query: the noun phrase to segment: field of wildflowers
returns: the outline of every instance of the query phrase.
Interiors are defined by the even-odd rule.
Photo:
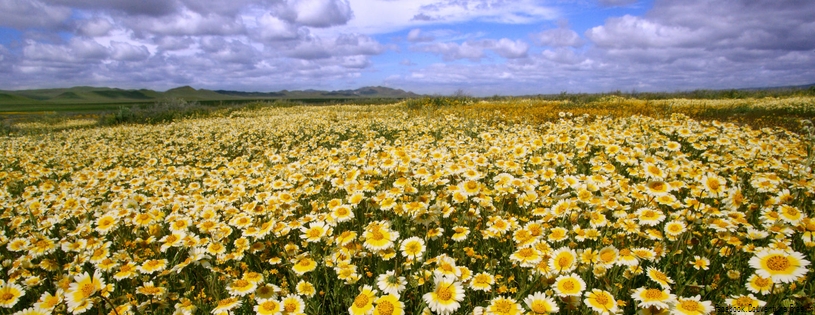
[[[685,106],[702,112],[709,109],[692,103],[622,104],[626,114],[620,115],[615,107],[553,111],[546,108],[570,108],[561,101],[516,101],[461,104],[444,108],[397,105],[265,108],[230,112],[228,116],[182,120],[165,124],[98,127],[0,138],[0,314],[532,314],[561,313],[584,314],[704,314],[754,311],[759,307],[812,309],[815,286],[810,270],[815,254],[813,137],[779,128],[758,128],[719,121],[694,119],[678,112],[664,118],[646,115],[655,108]],[[797,102],[812,110],[812,99]]]

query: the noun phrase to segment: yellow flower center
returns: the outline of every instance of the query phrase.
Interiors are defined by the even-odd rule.
[[[495,304],[495,308],[498,314],[508,314],[511,312],[513,304],[510,301],[506,300],[497,300]]]
[[[372,239],[375,240],[382,240],[384,239],[384,235],[383,234],[380,230],[376,229],[377,230],[372,231],[372,235],[373,235]]]
[[[0,296],[0,301],[9,301],[13,299],[14,298],[14,294],[7,292],[6,292],[1,295]]]
[[[235,282],[233,286],[233,287],[238,288],[244,288],[248,286],[249,284],[249,282],[245,280],[241,279],[240,279],[236,281]]]
[[[575,287],[576,287],[574,282],[570,280],[565,280],[561,285],[562,288],[566,290],[564,291],[571,291],[575,289]]]
[[[319,229],[311,229],[308,234],[309,238],[316,238],[320,237],[322,233],[321,232]]]
[[[285,301],[284,308],[285,312],[289,313],[293,313],[297,308],[298,306],[296,302],[294,301],[287,301],[286,303]]]
[[[305,267],[309,266],[310,264],[310,263],[309,259],[302,259],[299,261],[299,265]]]
[[[519,251],[518,255],[521,257],[528,258],[533,256],[534,254],[534,252],[532,248],[528,248],[528,247]]]
[[[370,301],[368,296],[366,294],[362,293],[361,292],[354,300],[354,305],[358,308],[362,308],[368,305],[369,301]]]
[[[608,304],[609,303],[609,299],[608,298],[605,294],[602,293],[594,295],[594,300],[599,304],[604,306]]]
[[[80,290],[85,297],[88,297],[94,294],[96,290],[94,285],[92,284],[94,283],[86,283],[81,286]]]
[[[276,311],[278,308],[278,304],[274,301],[265,301],[265,302],[261,304],[261,308],[265,310],[272,311]]]
[[[748,296],[743,296],[733,301],[733,306],[741,310],[746,310],[753,307],[754,300]]]
[[[391,302],[387,301],[382,301],[380,302],[379,302],[376,308],[377,312],[381,315],[389,315],[393,314],[394,310],[394,306]]]
[[[663,294],[662,290],[652,288],[647,290],[643,293],[643,297],[644,297],[649,300],[659,300],[662,298]]]
[[[561,269],[569,267],[571,264],[571,258],[567,256],[560,256],[557,261],[559,266],[561,267]]]
[[[774,255],[767,260],[767,266],[770,270],[775,271],[783,271],[790,267],[790,263],[788,259],[784,256],[780,255]]]
[[[756,285],[763,288],[764,287],[769,287],[771,283],[770,280],[771,279],[760,277],[756,277],[755,282]]]
[[[690,300],[685,300],[680,302],[680,309],[687,311],[701,311],[701,309],[698,303],[698,302]]]
[[[435,293],[439,300],[446,301],[448,301],[452,299],[453,293],[451,289],[449,288],[453,285],[446,286],[442,285],[436,289]]]
[[[541,300],[534,300],[530,308],[535,313],[543,314],[544,313],[548,313],[549,309],[546,304],[545,301]]]

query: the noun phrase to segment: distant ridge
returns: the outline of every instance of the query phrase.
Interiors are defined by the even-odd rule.
[[[402,90],[379,86],[373,87],[364,87],[353,90],[323,91],[319,90],[301,90],[292,91],[284,90],[276,92],[246,92],[240,91],[196,89],[190,86],[183,86],[160,92],[146,89],[132,90],[103,87],[78,86],[69,88],[41,89],[6,91],[0,90],[0,105],[51,104],[100,104],[123,103],[139,103],[157,101],[164,99],[182,99],[190,101],[227,101],[234,100],[239,101],[273,99],[328,99],[341,98],[345,99],[362,98],[406,98],[417,97],[421,95]]]

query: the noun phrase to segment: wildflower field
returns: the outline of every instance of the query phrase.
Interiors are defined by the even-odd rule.
[[[161,124],[81,128],[0,138],[0,314],[535,314],[558,313],[585,314],[719,314],[775,308],[777,313],[812,310],[815,292],[811,262],[815,259],[815,176],[811,168],[815,157],[811,123],[804,121],[800,132],[694,117],[724,108],[728,104],[669,101],[650,103],[622,101],[591,110],[559,102],[516,100],[437,107],[424,104],[258,108]],[[815,98],[751,102],[745,111],[766,109],[815,112]]]

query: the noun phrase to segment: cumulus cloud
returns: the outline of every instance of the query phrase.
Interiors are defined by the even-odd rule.
[[[65,26],[65,24],[71,14],[71,10],[69,7],[48,5],[40,1],[22,0],[0,0],[0,26],[22,29],[29,28],[42,28],[51,29]]]
[[[533,23],[554,18],[558,14],[552,8],[533,0],[518,0],[514,1],[498,0],[444,0],[421,6],[412,19],[419,21],[434,21],[455,22],[474,19],[491,22],[515,24],[524,24]]]
[[[83,9],[92,10],[113,10],[128,15],[164,16],[175,12],[179,9],[179,5],[178,1],[172,0],[142,0],[138,1],[126,0],[50,0],[49,2],[66,6]]]
[[[583,46],[584,42],[576,32],[570,29],[561,27],[561,28],[550,29],[533,35],[534,40],[540,45],[544,46],[563,47],[568,46],[578,48]]]
[[[122,61],[138,61],[143,60],[149,57],[150,53],[147,48],[143,45],[134,45],[124,42],[111,41],[111,45],[112,49],[111,58],[115,60]]]
[[[498,41],[493,43],[491,49],[501,56],[505,58],[519,58],[526,57],[528,52],[529,46],[526,42],[519,40],[514,41],[506,38],[503,38]]]
[[[350,7],[348,0],[294,0],[292,8],[296,13],[296,17],[294,21],[302,25],[320,28],[346,24],[353,17],[353,13]]]
[[[435,40],[433,39],[435,38],[431,35],[425,34],[422,33],[421,29],[417,28],[409,31],[407,38],[408,41],[413,42],[427,42]]]
[[[85,20],[78,22],[77,33],[86,36],[95,37],[108,35],[110,31],[114,29],[114,24],[107,19],[103,18],[95,18],[91,19]]]

